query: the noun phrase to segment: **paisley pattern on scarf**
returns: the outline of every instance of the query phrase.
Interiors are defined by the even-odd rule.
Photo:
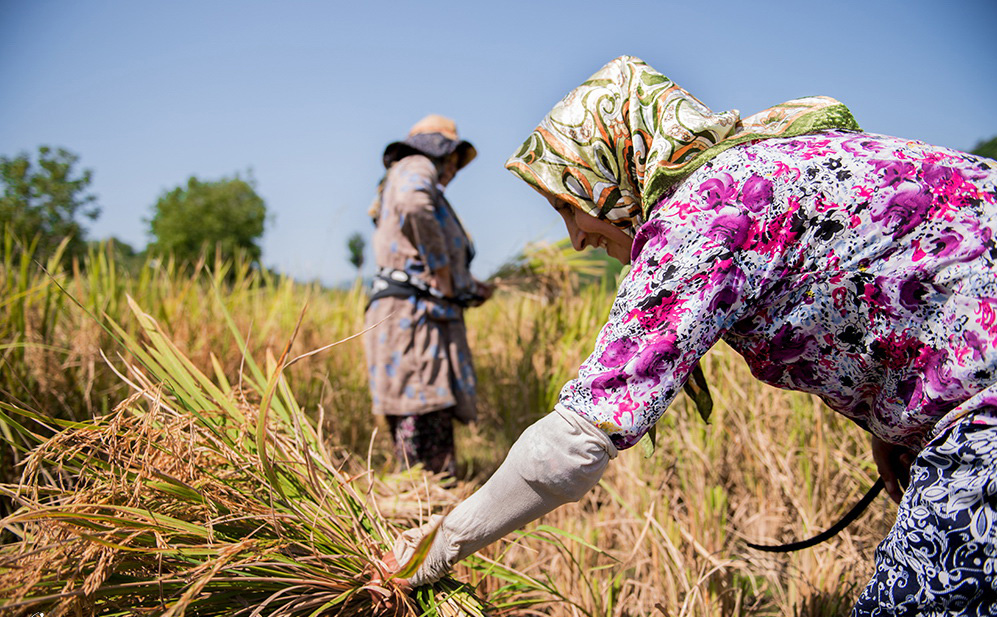
[[[721,338],[742,354],[756,378],[776,386],[818,394],[829,406],[886,441],[920,449],[941,417],[997,380],[997,161],[892,137],[841,131],[830,131],[787,139],[769,139],[728,150],[711,160],[666,196],[635,236],[631,267],[591,355],[562,390],[559,404],[601,427],[620,449],[632,447],[663,413],[701,357]]]
[[[969,416],[929,443],[916,459],[911,469],[911,482],[899,507],[895,524],[876,552],[876,572],[854,607],[852,617],[887,617],[917,615],[922,617],[975,616],[997,616],[997,387],[992,387],[988,402],[981,405],[980,412]]]
[[[714,113],[698,99],[636,57],[623,56],[612,61],[560,101],[508,162],[505,166],[546,195],[554,195],[592,215],[610,221],[631,235],[646,219],[649,210],[664,192],[722,151],[741,143],[769,137],[788,137],[830,128],[859,129],[847,107],[832,98],[817,96],[791,100],[743,119],[737,110]]]

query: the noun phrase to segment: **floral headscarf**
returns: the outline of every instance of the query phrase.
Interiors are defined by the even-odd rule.
[[[699,100],[636,57],[622,56],[610,62],[558,103],[515,154],[506,162],[506,167],[543,193],[554,195],[596,217],[606,219],[632,236],[664,193],[710,159],[734,145],[763,138],[794,136],[831,128],[860,129],[849,110],[833,98],[817,96],[791,100],[743,119],[737,110],[714,113]]]
[[[699,100],[636,57],[623,56],[611,61],[557,104],[505,166],[544,194],[555,196],[591,215],[608,220],[632,237],[661,197],[672,187],[716,155],[733,146],[756,139],[793,136],[833,128],[859,130],[850,110],[832,97],[816,96],[791,100],[743,119],[737,110],[714,113]],[[705,421],[712,411],[712,397],[699,363],[684,386]]]

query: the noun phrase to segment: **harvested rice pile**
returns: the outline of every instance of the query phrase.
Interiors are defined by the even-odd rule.
[[[450,579],[410,593],[384,577],[381,556],[400,530],[380,514],[367,488],[335,464],[292,397],[281,371],[290,361],[269,359],[266,372],[247,357],[243,382],[233,388],[218,370],[214,380],[201,373],[133,303],[150,343],[141,344],[118,327],[117,336],[138,361],[121,372],[136,392],[107,417],[87,423],[58,423],[56,436],[42,441],[27,425],[51,421],[7,404],[0,404],[0,421],[24,437],[41,443],[27,454],[21,485],[1,488],[20,508],[1,523],[20,540],[0,547],[0,613],[7,615],[160,615],[165,616],[482,615],[529,603],[539,589],[519,575],[488,564],[488,574],[509,577],[502,596],[487,605],[469,586]]]

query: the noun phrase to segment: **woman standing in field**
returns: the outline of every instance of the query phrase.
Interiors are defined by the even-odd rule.
[[[432,472],[455,473],[453,421],[470,422],[476,418],[475,375],[463,320],[464,308],[482,303],[491,293],[491,287],[472,278],[468,267],[474,255],[473,245],[443,192],[456,173],[477,155],[472,144],[459,138],[453,120],[432,114],[416,123],[405,140],[387,145],[382,159],[386,170],[370,212],[376,226],[372,244],[378,271],[373,283],[371,298],[365,317],[367,328],[379,324],[364,336],[374,414],[387,416],[399,462],[407,466],[421,463]]]
[[[425,563],[409,582],[417,585],[437,578],[456,561],[567,502],[576,501],[596,483],[617,451],[635,445],[660,417],[712,345],[722,338],[744,357],[756,378],[775,386],[812,393],[871,433],[873,454],[890,494],[900,505],[895,525],[876,553],[876,573],[854,608],[854,615],[997,615],[997,237],[997,162],[938,147],[860,131],[846,107],[826,96],[797,99],[742,119],[735,110],[717,114],[639,59],[621,56],[561,100],[506,165],[550,201],[563,218],[576,249],[599,245],[631,267],[591,355],[563,388],[555,410],[525,431],[489,482],[444,519]]]

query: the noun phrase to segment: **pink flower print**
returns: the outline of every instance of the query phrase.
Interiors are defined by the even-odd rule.
[[[622,428],[634,426],[635,420],[635,412],[639,406],[632,398],[629,391],[624,391],[620,397],[613,401],[616,408],[613,414],[613,423]],[[630,443],[627,447],[634,444]],[[623,445],[622,442],[617,445]]]
[[[934,349],[924,345],[915,364],[922,369],[925,383],[928,383],[935,392],[945,392],[948,386],[952,381],[951,370],[946,367],[947,351],[943,349]]]
[[[769,180],[757,175],[752,175],[744,184],[742,191],[741,201],[751,212],[758,212],[771,204],[773,197],[773,185]]]
[[[717,292],[711,301],[708,308],[710,312],[725,311],[735,304],[738,299],[738,294],[733,290],[729,288],[724,288]]]
[[[740,214],[726,214],[717,216],[706,235],[721,244],[731,248],[743,248],[750,236],[751,220],[746,215]]]
[[[601,399],[609,399],[615,391],[626,386],[627,381],[626,374],[623,370],[618,369],[599,374],[592,379],[590,388],[593,400],[597,401]]]
[[[871,217],[873,221],[882,222],[892,225],[894,239],[904,236],[920,224],[926,217],[932,205],[932,197],[922,189],[909,189],[898,192],[890,197],[886,204],[881,206]]]
[[[879,141],[868,138],[864,136],[857,137],[845,140],[840,143],[842,149],[851,154],[862,156],[863,152],[869,152],[878,153],[883,149],[883,145]]]
[[[957,251],[961,246],[963,239],[961,235],[953,231],[943,232],[935,242],[935,246],[932,252],[939,257],[946,257]]]
[[[643,328],[648,331],[660,329],[663,324],[669,324],[677,320],[685,310],[682,306],[688,301],[672,291],[668,290],[661,290],[642,303],[640,307],[634,309],[626,316],[625,323],[635,318]]]
[[[635,355],[638,345],[637,341],[629,338],[622,338],[613,341],[608,344],[599,359],[600,364],[607,367],[615,367],[626,363]]]
[[[840,311],[844,309],[848,295],[848,291],[843,287],[836,287],[832,290],[831,294],[833,306]]]
[[[873,356],[876,360],[881,361],[888,370],[895,370],[909,366],[914,359],[922,355],[929,349],[922,342],[915,338],[902,333],[891,331],[887,336],[874,340],[869,346]]]
[[[871,197],[875,191],[874,187],[863,185],[858,186],[852,187],[856,194],[856,199],[863,201],[868,201]]]
[[[950,183],[956,172],[952,168],[927,162],[922,168],[922,175],[924,182],[933,188],[938,189],[942,188]]]
[[[901,283],[899,289],[899,303],[906,309],[911,312],[916,312],[923,304],[923,300],[929,289],[920,281],[913,278],[909,278]]]
[[[805,147],[802,149],[801,156],[804,160],[811,160],[820,157],[825,157],[834,151],[828,148],[829,141],[825,140],[826,141],[810,141],[806,142]]]
[[[883,290],[887,287],[893,285],[892,281],[877,276],[873,282],[863,284],[862,296],[863,300],[868,304],[872,314],[878,314],[882,313],[891,314],[891,304],[890,299]]]
[[[725,205],[732,203],[737,195],[737,188],[734,184],[731,175],[727,173],[723,173],[702,183],[698,190],[699,194],[703,197],[709,207],[716,210]]]
[[[803,355],[814,340],[812,336],[808,335],[804,332],[798,332],[792,326],[787,324],[778,330],[773,337],[769,345],[769,352],[770,358],[774,363],[783,364],[794,361]]]
[[[797,197],[793,195],[790,199],[790,208],[767,223],[763,223],[764,227],[756,234],[756,242],[751,248],[759,253],[768,254],[780,253],[788,245],[796,241],[805,230],[804,225],[806,218],[799,213],[800,205]]]
[[[939,257],[946,257],[957,251],[962,244],[963,238],[960,234],[950,230],[941,232],[939,237],[928,240],[926,240],[927,246],[922,248],[920,239],[915,240],[913,244],[914,249],[912,258],[915,262],[921,260],[929,254]]]
[[[674,342],[674,337],[660,339],[646,346],[637,359],[633,374],[637,377],[659,381],[662,374],[679,356],[679,351]]]
[[[983,327],[988,330],[992,330],[997,320],[997,299],[980,299],[979,308],[975,313],[978,317],[977,322]]]
[[[776,164],[776,169],[774,173],[774,177],[779,177],[785,174],[792,174],[795,176],[790,181],[792,182],[798,180],[802,174],[800,170],[789,166],[782,161],[778,161]]]
[[[973,330],[967,330],[963,333],[963,337],[967,346],[967,350],[971,350],[972,354],[973,360],[978,361],[982,360],[987,346],[987,341],[979,336]]]
[[[914,165],[905,161],[874,161],[873,163],[883,176],[881,187],[894,186],[898,185],[906,179],[914,177],[916,173],[916,169]]]

